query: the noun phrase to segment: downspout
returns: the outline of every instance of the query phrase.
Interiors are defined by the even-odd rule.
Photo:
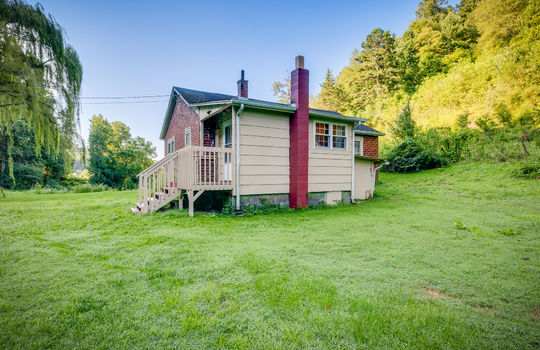
[[[352,148],[351,146],[352,152],[352,169],[351,194],[351,204],[355,203],[354,202],[355,188],[355,139],[354,126],[353,126],[351,134],[352,134]]]
[[[236,211],[240,210],[240,141],[239,143],[240,135],[240,129],[239,131],[240,123],[240,115],[244,108],[244,104],[242,103],[239,109],[236,113],[235,124],[235,144],[236,148],[235,152],[236,156],[235,167],[235,176],[236,198]]]

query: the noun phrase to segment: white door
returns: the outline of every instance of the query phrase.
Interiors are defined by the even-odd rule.
[[[223,130],[222,140],[223,147],[228,148],[232,148],[232,124],[231,120],[224,122],[222,130]],[[224,177],[225,181],[232,181],[232,160],[230,156],[226,153],[224,163],[225,161],[224,168]]]

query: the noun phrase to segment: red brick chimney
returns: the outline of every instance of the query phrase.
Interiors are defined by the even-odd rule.
[[[241,79],[237,81],[238,91],[238,97],[241,97],[248,98],[248,81],[244,79],[244,70],[241,70]]]
[[[291,74],[291,103],[296,104],[297,109],[294,115],[290,120],[290,183],[289,198],[290,208],[297,209],[299,206],[304,207],[308,207],[308,200],[307,196],[308,190],[308,163],[309,141],[309,71],[304,68],[304,56],[296,56],[296,68]]]

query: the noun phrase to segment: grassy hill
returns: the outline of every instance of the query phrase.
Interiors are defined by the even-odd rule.
[[[192,220],[183,212],[172,210],[144,216],[132,216],[128,209],[138,198],[135,192],[39,195],[26,192],[10,192],[0,202],[0,342],[3,348],[25,347],[32,348],[157,348],[168,347],[189,348],[411,348],[538,348],[540,344],[540,188],[537,181],[511,178],[509,164],[459,164],[446,168],[405,175],[383,173],[374,199],[360,205],[313,209],[298,212],[280,211],[269,214],[241,218],[199,213]]]

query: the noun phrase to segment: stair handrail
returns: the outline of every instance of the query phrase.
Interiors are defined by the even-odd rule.
[[[169,154],[149,167],[147,168],[137,175],[138,176],[145,175],[161,165],[171,158],[180,151],[183,149],[179,149],[174,152]]]

